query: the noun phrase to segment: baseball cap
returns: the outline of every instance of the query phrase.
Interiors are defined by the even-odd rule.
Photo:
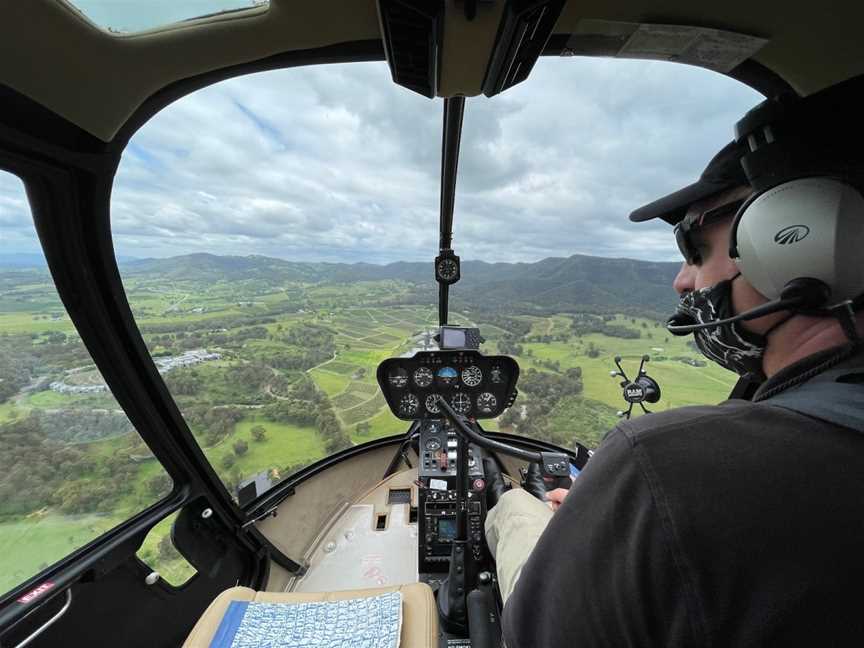
[[[670,225],[675,225],[683,219],[690,205],[698,201],[732,188],[749,184],[740,162],[742,156],[745,152],[743,146],[732,141],[719,151],[710,161],[697,182],[634,210],[629,217],[631,221],[641,222],[660,217]]]

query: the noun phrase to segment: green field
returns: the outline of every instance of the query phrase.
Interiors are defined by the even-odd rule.
[[[120,522],[123,518],[94,515],[64,516],[47,513],[35,513],[25,519],[0,523],[0,592],[5,592],[78,548],[85,545]]]
[[[412,338],[437,323],[437,310],[430,305],[390,306],[385,302],[409,294],[407,286],[391,281],[328,285],[294,283],[281,286],[176,280],[167,285],[137,278],[127,283],[128,297],[150,349],[164,357],[204,348],[222,357],[166,373],[166,381],[210,462],[231,491],[239,481],[266,471],[275,481],[287,477],[289,472],[327,455],[329,446],[343,447],[405,432],[410,425],[390,414],[375,378],[380,361],[412,351]],[[593,448],[617,419],[614,413],[624,405],[618,379],[609,376],[615,355],[622,356],[625,371],[634,376],[643,353],[652,356],[646,369],[662,386],[662,398],[654,410],[723,400],[736,378],[714,365],[692,366],[701,356],[684,339],[670,336],[651,319],[618,316],[606,322],[639,334],[628,339],[595,332],[579,335],[572,329],[573,313],[537,315],[452,312],[451,322],[469,324],[478,321],[488,341],[483,352],[496,353],[501,345],[517,344],[520,352],[514,354],[522,369],[562,375],[570,368],[581,367],[581,394],[561,398],[544,418],[551,440],[574,439]],[[107,486],[118,491],[108,515],[67,512],[76,508],[60,498],[34,504],[33,511],[0,510],[0,591],[7,589],[149,505],[170,489],[170,483],[160,483],[162,468],[133,432],[117,436],[108,428],[95,439],[74,446],[79,491]],[[45,425],[81,425],[104,426],[120,409],[109,393],[60,393],[47,387],[57,379],[76,389],[102,382],[71,326],[49,284],[32,283],[12,288],[0,305],[0,363],[10,377],[26,365],[31,377],[44,379],[0,402],[0,425],[17,424],[36,412]],[[138,555],[175,585],[181,584],[194,573],[165,539],[170,529],[170,518],[153,529]],[[521,432],[529,428],[518,419],[507,427],[499,421],[483,421],[485,429]],[[532,395],[523,391],[516,403],[532,412]],[[111,471],[120,467],[124,476],[115,488]],[[329,407],[336,430],[322,424]],[[0,486],[14,495],[14,487],[0,475]],[[255,440],[252,430],[263,426],[264,439]],[[45,449],[56,450],[62,445],[46,441]],[[507,327],[517,324],[522,333],[515,334]],[[37,453],[31,459],[43,470]]]

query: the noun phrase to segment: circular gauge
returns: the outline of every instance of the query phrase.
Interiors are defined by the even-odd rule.
[[[458,372],[454,368],[450,367],[442,367],[437,371],[436,375],[440,383],[446,386],[453,384],[458,378]]]
[[[413,377],[416,385],[422,388],[428,387],[433,382],[434,374],[430,368],[423,366],[415,370]]]
[[[504,380],[503,373],[501,369],[497,364],[490,369],[490,379],[492,383],[501,384]]]
[[[452,258],[446,257],[438,261],[437,268],[438,276],[445,281],[451,281],[457,277],[459,269],[457,262]]]
[[[461,373],[462,380],[468,387],[476,387],[481,383],[483,375],[479,367],[472,365],[463,369]]]
[[[477,407],[479,411],[485,414],[488,414],[496,410],[497,405],[497,400],[493,393],[487,392],[482,392],[477,398]]]
[[[404,416],[411,416],[415,415],[419,407],[419,399],[413,393],[404,394],[399,401],[399,412]]]
[[[440,413],[440,408],[438,402],[440,396],[436,394],[431,394],[426,397],[425,402],[425,406],[427,410],[431,413],[436,414]]]
[[[408,382],[408,372],[403,368],[394,368],[388,375],[389,384],[395,388],[402,388],[406,386]]]
[[[425,444],[425,449],[431,451],[435,451],[441,449],[441,441],[437,438],[434,437],[427,440]]]
[[[467,414],[471,409],[471,399],[466,393],[456,393],[451,400],[451,404],[454,411],[461,414]]]

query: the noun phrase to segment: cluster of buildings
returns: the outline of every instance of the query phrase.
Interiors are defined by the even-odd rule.
[[[190,366],[208,361],[221,359],[221,353],[209,352],[205,349],[193,349],[176,356],[155,358],[154,361],[160,374],[166,373],[174,369]],[[54,381],[49,384],[49,388],[53,391],[65,394],[93,394],[107,391],[107,385],[101,382],[92,384],[71,384],[61,381]],[[75,369],[67,373],[78,373],[82,369]]]

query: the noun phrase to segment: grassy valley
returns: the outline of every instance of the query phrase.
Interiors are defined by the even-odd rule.
[[[193,434],[230,492],[242,481],[262,472],[273,482],[339,449],[405,431],[407,425],[389,413],[374,377],[379,361],[423,347],[424,333],[438,324],[427,264],[368,265],[294,264],[276,259],[195,255],[172,259],[130,261],[121,267],[128,298],[145,341]],[[169,480],[107,390],[56,295],[46,270],[37,266],[0,269],[0,554],[14,560],[14,565],[0,564],[0,591],[4,591],[162,497],[172,488]],[[663,397],[654,410],[722,400],[735,377],[703,362],[686,338],[671,338],[659,322],[676,302],[668,286],[674,265],[573,257],[530,264],[472,264],[463,265],[464,284],[454,288],[452,322],[479,326],[487,339],[483,352],[512,354],[521,366],[520,396],[511,411],[483,425],[571,445],[575,440],[595,448],[623,405],[617,380],[610,377],[613,356],[622,355],[626,371],[635,373],[641,355],[650,354],[649,373],[662,384]],[[152,532],[138,554],[173,582],[182,582],[190,574],[168,540],[169,520]],[[637,292],[632,282],[646,278]]]

